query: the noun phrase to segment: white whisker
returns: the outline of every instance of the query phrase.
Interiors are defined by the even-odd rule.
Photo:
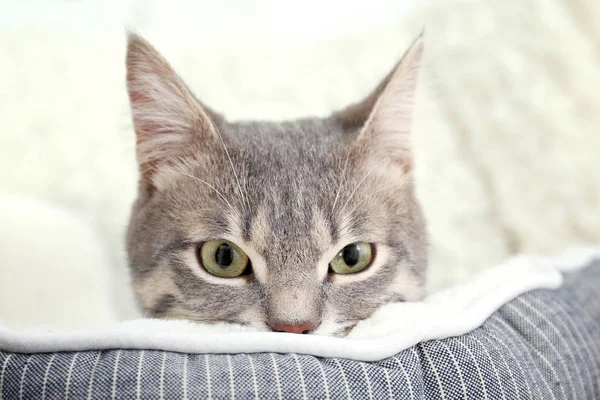
[[[196,209],[190,210],[190,212],[194,212],[209,211],[217,211],[216,209],[212,208],[202,208],[200,209]]]
[[[340,183],[338,189],[331,211],[333,215],[333,213],[335,209],[342,187],[343,184],[345,179],[347,166],[351,150],[349,147],[347,154],[342,172],[342,177],[341,175]]]
[[[361,200],[352,208],[348,214],[350,217],[356,209],[363,203],[371,198],[376,194],[384,190],[386,190],[395,187],[399,187],[405,185],[405,182],[400,182],[402,183],[398,183],[381,188],[371,193],[367,196]]]
[[[344,210],[356,191],[361,185],[368,176],[374,171],[381,166],[382,163],[389,160],[392,157],[390,156],[384,158],[380,161],[372,168],[369,170],[357,185],[350,195],[346,202],[342,208],[342,210]]]
[[[236,171],[233,163],[230,156],[221,134],[217,128],[212,120],[210,120],[212,126],[215,132],[216,132],[225,151],[236,180],[240,194],[246,206],[248,211],[250,210],[250,206],[247,192],[245,194],[241,185]]]
[[[235,210],[231,204],[223,195],[223,194],[211,185],[205,181],[201,179],[183,172],[177,171],[172,171],[174,172],[185,176],[198,181],[204,184],[210,188],[214,191],[228,204],[232,211],[236,211]]]

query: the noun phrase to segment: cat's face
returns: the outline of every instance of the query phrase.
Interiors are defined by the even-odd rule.
[[[128,50],[128,85],[138,143],[138,157],[141,173],[139,195],[133,209],[127,239],[130,264],[136,296],[148,316],[246,324],[258,328],[335,335],[342,335],[384,303],[417,300],[423,296],[426,264],[426,245],[423,219],[414,195],[410,149],[410,116],[423,40],[418,39],[391,75],[364,101],[326,118],[281,123],[253,122],[230,123],[200,104],[158,53],[139,37],[131,35]]]

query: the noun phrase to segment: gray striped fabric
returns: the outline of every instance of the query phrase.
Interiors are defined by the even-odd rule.
[[[425,342],[379,362],[363,362],[290,354],[256,354],[212,355],[118,349],[72,353],[37,354],[32,355],[0,352],[0,394],[2,399],[155,399],[207,398],[220,399],[276,399],[560,399],[600,399],[600,261],[584,270],[567,276],[564,286],[557,291],[537,290],[521,296],[503,307],[479,328],[464,336]]]

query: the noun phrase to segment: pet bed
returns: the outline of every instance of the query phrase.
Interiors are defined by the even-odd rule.
[[[295,399],[591,399],[600,397],[600,251],[596,249],[579,249],[560,258],[518,257],[505,264],[485,271],[468,282],[433,295],[421,303],[388,305],[357,326],[346,339],[278,333],[219,331],[225,327],[203,327],[180,321],[136,321],[96,330],[73,332],[16,332],[0,328],[0,399],[104,398],[173,399],[188,398]]]

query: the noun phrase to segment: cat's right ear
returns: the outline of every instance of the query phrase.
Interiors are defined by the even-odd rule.
[[[377,161],[386,160],[392,161],[394,165],[400,166],[406,173],[412,169],[412,119],[417,80],[419,74],[424,45],[422,33],[412,44],[403,57],[393,70],[379,85],[376,89],[361,102],[350,106],[334,114],[334,118],[349,132],[359,131],[357,142],[361,143],[370,151],[363,156]]]
[[[134,127],[137,139],[137,157],[142,179],[151,184],[154,174],[161,166],[187,154],[192,149],[207,146],[219,139],[215,122],[221,121],[222,117],[202,106],[185,84],[168,63],[147,41],[133,33],[129,33],[126,62],[127,72],[127,86],[131,107]]]

